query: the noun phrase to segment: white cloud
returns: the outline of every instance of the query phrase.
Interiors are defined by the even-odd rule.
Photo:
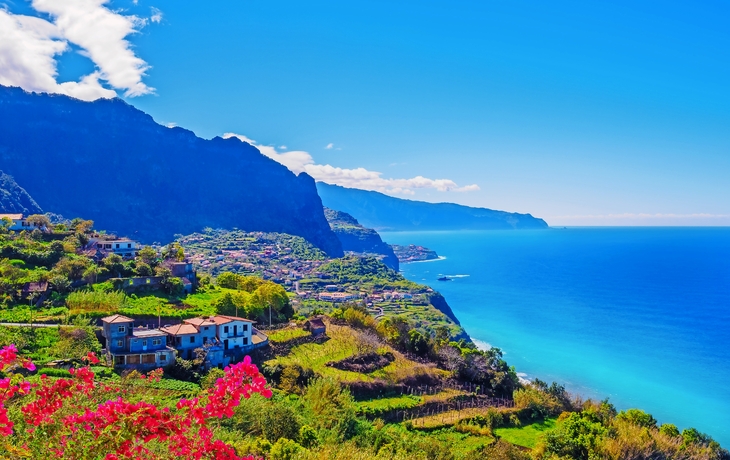
[[[284,165],[297,175],[304,171],[316,180],[345,187],[379,191],[394,194],[414,195],[414,189],[433,189],[443,192],[467,192],[480,190],[477,184],[460,187],[453,181],[448,179],[431,179],[420,176],[408,179],[383,178],[382,173],[368,170],[364,168],[348,169],[326,165],[316,164],[313,158],[308,152],[298,151],[278,152],[275,147],[262,145],[243,135],[232,133],[225,133],[222,137],[227,138],[235,137],[256,147],[266,156]]]
[[[32,6],[37,12],[47,14],[51,21],[33,16],[11,14],[7,9],[0,9],[0,85],[18,86],[31,91],[60,93],[86,100],[115,97],[115,89],[124,91],[124,95],[132,97],[150,93],[155,90],[142,83],[142,79],[149,65],[134,54],[126,37],[145,25],[146,21],[135,16],[127,16],[110,10],[104,6],[109,0],[32,0]],[[96,70],[78,81],[58,83],[56,57],[70,49],[68,43],[73,43],[82,49],[82,53],[95,63]]]
[[[154,23],[159,23],[162,21],[163,17],[162,11],[154,7],[151,8],[152,14],[149,20]]]
[[[334,148],[334,144],[332,143],[330,143],[326,145],[325,148],[326,149],[330,150]]]

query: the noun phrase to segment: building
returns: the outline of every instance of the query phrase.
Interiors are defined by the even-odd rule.
[[[185,292],[192,293],[196,287],[197,279],[197,274],[191,261],[184,261],[182,262],[166,262],[164,265],[170,269],[172,276],[180,278],[183,284]]]
[[[334,292],[330,293],[328,292],[319,294],[319,300],[323,301],[340,302],[344,302],[350,300],[357,299],[359,296],[359,294],[348,293],[344,292]]]
[[[12,214],[0,214],[0,220],[7,219],[10,223],[9,230],[14,231],[32,230],[37,229],[44,230],[37,222],[32,224],[27,221],[25,216],[21,213],[14,213]]]
[[[252,336],[253,332],[253,321],[243,318],[233,316],[219,315],[209,319],[216,324],[217,330],[217,337],[223,345],[225,351],[239,351],[243,352],[253,348]]]
[[[136,257],[141,247],[140,243],[126,238],[115,238],[97,237],[91,239],[85,248],[91,249],[95,249],[106,255],[111,254],[117,254],[124,258],[131,258]]]
[[[195,349],[203,347],[203,343],[200,331],[193,325],[185,323],[159,328],[163,333],[167,334],[171,346],[175,348],[178,352],[179,357],[190,360],[195,358]]]
[[[159,329],[150,329],[143,327],[135,328],[133,319],[117,314],[102,319],[102,335],[106,341],[106,355],[114,367],[151,368],[163,367],[175,363],[176,351],[167,345],[167,334]]]
[[[326,334],[326,326],[321,318],[317,317],[318,318],[312,318],[305,322],[304,329],[310,331],[311,335],[316,337]]]

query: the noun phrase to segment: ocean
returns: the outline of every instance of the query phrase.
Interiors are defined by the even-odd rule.
[[[469,335],[479,344],[499,347],[521,376],[559,382],[572,392],[596,399],[608,398],[619,409],[640,408],[652,414],[661,423],[674,423],[681,429],[694,426],[730,449],[730,228],[597,228],[593,227],[518,231],[382,232],[383,239],[392,244],[419,244],[435,250],[444,260],[403,264],[400,269],[408,279],[429,285],[443,294]],[[453,281],[436,281],[443,275],[453,277]]]

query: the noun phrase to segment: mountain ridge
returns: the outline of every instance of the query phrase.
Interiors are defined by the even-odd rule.
[[[13,177],[0,170],[0,213],[7,213],[35,214],[39,214],[43,212],[41,208],[25,189],[16,182]]]
[[[523,214],[472,207],[451,203],[429,203],[392,197],[379,192],[356,189],[317,182],[317,190],[325,206],[345,212],[356,218],[363,226],[381,231],[474,230],[543,229],[549,227],[543,219],[533,217],[531,214]]]
[[[0,86],[0,169],[12,175],[45,209],[64,215],[80,216],[95,220],[98,225],[147,242],[172,240],[174,234],[187,234],[209,227],[288,233],[304,237],[332,257],[343,255],[341,244],[327,223],[314,181],[308,174],[295,175],[284,166],[263,155],[254,147],[235,138],[204,140],[185,128],[169,128],[156,123],[151,116],[116,98],[85,102],[62,95],[26,92],[19,88]]]

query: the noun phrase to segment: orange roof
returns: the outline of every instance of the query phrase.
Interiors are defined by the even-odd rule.
[[[182,324],[160,328],[162,331],[171,335],[179,335],[196,334],[200,332],[195,325],[184,323],[180,323]]]
[[[210,318],[211,321],[215,322],[217,325],[229,323],[233,321],[241,321],[245,322],[254,323],[254,321],[239,317],[223,315],[218,315]]]
[[[134,320],[128,317],[118,314],[114,314],[116,315],[109,316],[101,319],[102,322],[111,324],[115,323],[119,323],[134,322]]]
[[[23,218],[23,214],[0,214],[0,219],[5,218],[7,218],[11,220],[22,220]]]
[[[201,326],[216,325],[216,323],[207,318],[197,317],[196,318],[192,318],[184,320],[184,322],[195,326]]]

